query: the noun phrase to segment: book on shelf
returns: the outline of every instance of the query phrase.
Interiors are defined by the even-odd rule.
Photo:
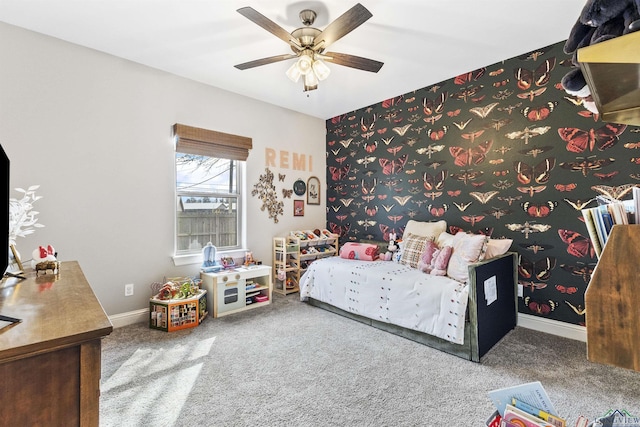
[[[588,234],[597,257],[599,259],[601,255],[602,251],[602,247],[600,239],[598,235],[596,227],[595,220],[593,213],[590,209],[582,209],[581,213],[582,213],[587,230]]]
[[[611,232],[614,225],[624,225],[635,222],[636,214],[637,210],[636,205],[640,205],[640,188],[634,188],[634,199],[622,201],[607,198],[600,196],[597,197],[598,206],[581,210],[582,214],[588,234],[597,257],[599,258]]]

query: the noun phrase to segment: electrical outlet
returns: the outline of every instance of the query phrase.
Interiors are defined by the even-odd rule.
[[[134,293],[134,284],[125,284],[125,296],[132,296]]]

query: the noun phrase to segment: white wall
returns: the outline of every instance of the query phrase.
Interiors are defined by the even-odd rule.
[[[171,127],[177,122],[253,138],[253,147],[247,163],[247,242],[255,257],[271,265],[271,238],[295,229],[324,227],[325,221],[325,195],[320,206],[306,206],[305,217],[292,217],[292,199],[285,199],[284,214],[276,225],[260,207],[262,202],[249,194],[251,189],[265,169],[265,148],[304,154],[313,158],[312,171],[295,171],[277,164],[270,168],[275,174],[286,173],[285,183],[276,182],[280,200],[282,186],[291,187],[295,179],[318,175],[325,190],[325,121],[181,78],[115,57],[5,24],[0,22],[0,142],[11,159],[11,188],[41,184],[38,194],[44,197],[34,205],[45,228],[38,229],[34,235],[19,239],[18,247],[23,259],[30,259],[32,250],[42,244],[53,244],[61,261],[78,260],[98,298],[109,315],[148,308],[149,284],[169,276],[198,274],[199,264],[175,267],[172,260],[174,244],[174,157]],[[124,297],[125,283],[135,283],[134,297]]]

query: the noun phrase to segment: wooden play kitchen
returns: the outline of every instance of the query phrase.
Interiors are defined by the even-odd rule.
[[[207,308],[214,318],[264,306],[270,304],[272,299],[271,266],[261,265],[240,267],[208,273],[201,272],[200,277],[202,281],[201,287],[205,289],[209,296],[207,300]]]

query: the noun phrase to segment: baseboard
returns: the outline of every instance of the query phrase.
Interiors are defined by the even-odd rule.
[[[124,326],[131,325],[136,323],[147,322],[149,321],[149,309],[139,309],[141,310],[130,311],[132,312],[121,313],[109,316],[109,320],[110,320],[114,328],[119,328]]]
[[[585,327],[526,314],[518,313],[518,326],[543,332],[567,338],[585,342],[587,337]],[[109,316],[112,325],[117,328],[137,323],[148,322],[148,309],[141,309],[139,310]]]
[[[518,326],[543,332],[567,338],[585,342],[587,341],[587,335],[585,326],[576,325],[526,314],[518,313]]]

